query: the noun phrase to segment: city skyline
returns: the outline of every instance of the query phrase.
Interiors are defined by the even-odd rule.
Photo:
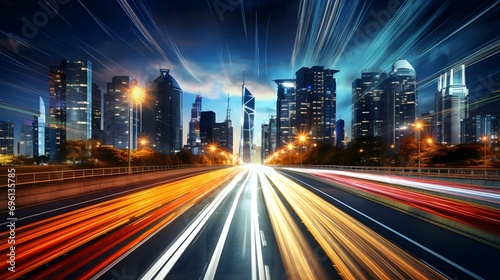
[[[147,1],[94,4],[63,0],[53,1],[53,7],[21,1],[2,2],[2,13],[4,20],[0,26],[2,35],[0,68],[2,72],[0,100],[37,111],[40,95],[48,104],[48,67],[64,59],[87,59],[93,62],[94,80],[102,89],[113,76],[126,75],[137,80],[143,87],[155,78],[160,68],[169,68],[184,92],[183,112],[184,132],[188,132],[188,126],[191,104],[199,93],[204,99],[204,110],[214,110],[219,117],[225,116],[225,99],[231,95],[231,120],[239,120],[241,115],[241,94],[242,74],[245,70],[245,83],[256,98],[256,126],[268,120],[270,115],[276,115],[276,85],[272,80],[293,78],[295,72],[302,67],[322,66],[340,71],[337,75],[337,119],[346,119],[346,129],[350,129],[351,83],[364,69],[373,68],[388,71],[393,62],[401,58],[408,60],[415,68],[419,85],[419,114],[432,109],[438,75],[460,64],[467,66],[467,84],[472,96],[478,98],[498,87],[499,66],[494,64],[499,58],[500,40],[495,31],[500,25],[496,16],[500,8],[496,1],[486,1],[478,5],[464,1],[447,1],[443,3],[398,1],[373,1],[369,6],[362,1],[353,1],[336,6],[326,1],[277,1],[265,4],[253,1],[227,2],[221,1],[189,3],[152,3]],[[235,143],[239,142],[239,124],[234,122]],[[254,141],[260,144],[258,128]],[[183,133],[183,145],[188,135]]]

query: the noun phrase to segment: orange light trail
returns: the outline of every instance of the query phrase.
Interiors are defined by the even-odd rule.
[[[95,258],[118,246],[120,248],[81,277],[86,279],[98,272],[140,242],[177,217],[193,205],[208,195],[226,181],[241,170],[237,167],[233,167],[195,176],[144,190],[75,210],[16,228],[16,269],[15,274],[7,270],[7,262],[0,264],[1,273],[0,278],[18,278],[81,246],[86,245],[82,249],[40,272],[40,276],[53,279],[66,277]],[[0,247],[0,254],[7,254],[9,244],[3,243]]]

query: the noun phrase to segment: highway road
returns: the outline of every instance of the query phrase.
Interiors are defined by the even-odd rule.
[[[348,173],[342,174],[306,169],[275,169],[263,166],[249,165],[211,170],[149,184],[127,186],[113,193],[98,193],[21,210],[25,218],[19,221],[16,228],[16,272],[9,271],[7,262],[0,263],[0,278],[87,279],[405,279],[493,279],[500,275],[500,249],[439,226],[400,210],[382,204],[359,194],[363,192],[404,203],[436,215],[441,215],[496,234],[500,231],[498,192],[475,187],[397,178],[378,180]],[[470,199],[465,201],[403,189],[400,185],[433,188]],[[4,231],[0,248],[0,254],[4,256],[10,251],[7,240],[9,231]],[[473,199],[484,203],[470,202],[471,195]]]

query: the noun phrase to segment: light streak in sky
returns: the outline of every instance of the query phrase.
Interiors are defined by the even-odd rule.
[[[185,59],[180,50],[173,39],[166,30],[165,33],[167,38],[167,42],[178,59],[180,61],[181,65],[183,65],[185,70],[195,79],[199,82],[202,83],[200,79],[195,75],[193,71],[188,64],[187,60]]]
[[[292,68],[293,69],[307,65],[323,65],[327,67],[335,66],[350,40],[359,26],[362,16],[365,12],[366,7],[360,5],[360,1],[313,1],[303,0],[300,4],[298,14],[298,24],[294,47],[291,60]]]
[[[157,52],[165,61],[170,62],[162,48],[159,44],[155,39],[152,34],[147,28],[145,24],[138,16],[126,0],[118,0],[120,5],[127,15],[128,17],[146,40],[152,45]],[[201,81],[195,74],[182,54],[180,50],[173,39],[165,29],[165,34],[166,38],[162,36],[177,58],[186,71],[196,80],[201,83]],[[161,34],[158,27],[154,22],[154,21],[145,7],[141,1],[141,6],[143,7],[144,13],[150,20],[150,24],[157,32]]]
[[[467,67],[479,62],[492,56],[500,52],[500,36],[484,44],[480,47],[464,57],[456,61],[455,65],[460,65],[464,64]],[[433,85],[435,85],[437,77],[444,72],[448,71],[450,67],[443,67],[438,70],[432,74],[419,80],[419,87],[421,88]]]
[[[128,17],[136,27],[146,39],[166,61],[169,61],[166,54],[151,34],[147,29],[146,27],[136,14],[132,8],[126,0],[118,0],[118,2]]]
[[[260,57],[259,50],[259,45],[258,26],[258,14],[256,10],[255,12],[255,47],[254,45],[255,51],[255,69],[257,73],[257,77],[260,77],[260,73],[259,60],[260,60],[259,55]]]
[[[221,46],[217,46],[216,49],[217,54],[218,56],[221,69],[222,72],[226,82],[230,87],[233,87],[228,71],[226,64],[225,64]],[[229,53],[229,48],[228,50],[228,55]]]
[[[265,55],[264,60],[266,76],[268,73],[268,45],[269,31],[269,27],[271,19],[271,14],[269,14],[266,31],[265,49]]]
[[[111,37],[111,35],[109,31],[109,27],[108,27],[92,13],[80,0],[78,0],[78,2],[90,15],[99,26],[107,35]]]
[[[248,36],[246,22],[245,11],[244,4],[244,0],[241,0],[241,8],[242,22],[244,29],[245,36],[248,40]]]

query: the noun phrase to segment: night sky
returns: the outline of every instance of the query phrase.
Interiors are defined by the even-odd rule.
[[[292,0],[254,1],[232,0],[184,1],[108,1],[54,0],[46,1],[2,0],[0,4],[0,100],[28,109],[37,110],[39,96],[43,97],[48,109],[48,66],[59,64],[62,59],[87,59],[93,62],[93,82],[106,92],[106,84],[114,75],[127,75],[138,80],[142,86],[159,76],[159,67],[171,69],[171,75],[177,80],[184,92],[184,144],[188,128],[190,109],[196,95],[201,94],[203,98],[203,110],[216,111],[218,123],[225,119],[227,94],[231,97],[231,116],[235,130],[235,144],[239,139],[239,124],[241,116],[241,85],[244,72],[246,86],[256,97],[256,144],[260,146],[260,124],[268,121],[269,115],[275,115],[276,88],[273,79],[294,78],[296,69],[318,65],[337,70],[337,117],[346,120],[347,135],[350,135],[352,81],[360,75],[362,69],[379,69],[390,72],[393,61],[406,58],[415,68],[419,85],[419,113],[432,109],[437,77],[454,66],[466,65],[467,85],[473,100],[488,96],[492,97],[480,107],[487,113],[498,111],[500,79],[500,1],[322,1]],[[0,114],[0,120],[13,120],[17,123],[32,117],[3,110]],[[52,3],[52,9],[43,3]],[[17,124],[16,135],[20,132]]]

